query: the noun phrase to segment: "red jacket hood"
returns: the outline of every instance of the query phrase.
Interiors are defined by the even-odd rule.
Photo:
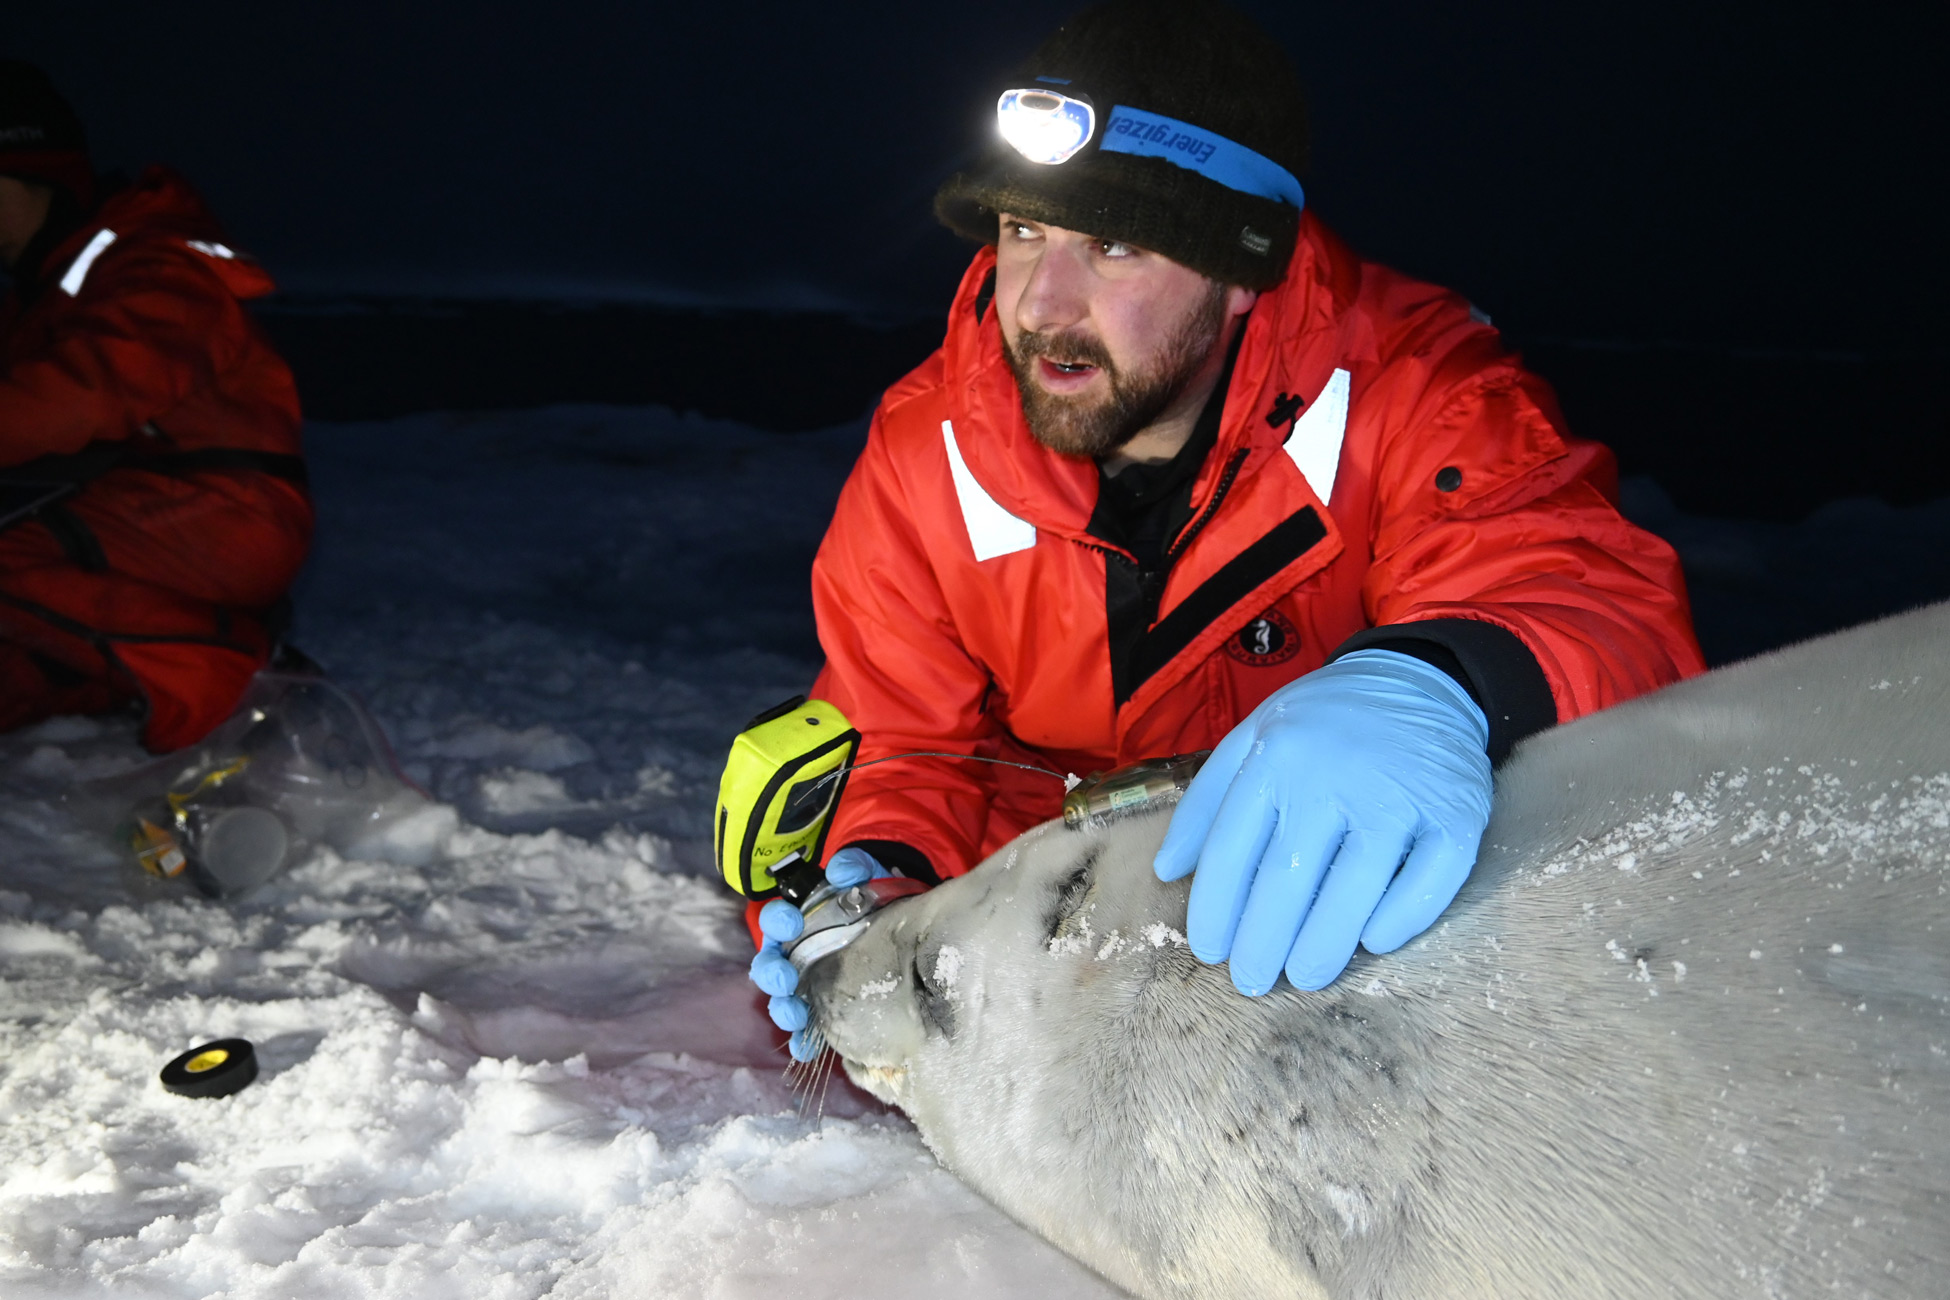
[[[1240,474],[1250,475],[1281,448],[1289,429],[1257,417],[1283,393],[1314,394],[1322,389],[1335,365],[1373,352],[1372,340],[1343,337],[1333,346],[1305,346],[1337,331],[1351,334],[1360,318],[1349,310],[1360,287],[1360,261],[1310,213],[1303,215],[1299,243],[1282,284],[1261,295],[1250,314],[1229,385],[1216,450],[1206,461],[1194,486],[1193,510],[1201,509],[1239,449],[1249,452]],[[1056,453],[1034,439],[1022,414],[1017,384],[1004,356],[1000,327],[991,308],[978,319],[975,308],[996,264],[993,248],[979,250],[963,278],[953,306],[942,351],[949,392],[959,395],[954,405],[972,416],[969,429],[958,429],[957,447],[973,475],[1003,508],[1040,529],[1074,539],[1083,539],[1097,500],[1099,475],[1093,460]]]
[[[196,250],[235,298],[247,300],[266,296],[275,290],[275,281],[257,260],[230,245],[219,222],[203,200],[182,176],[166,167],[154,166],[145,169],[132,185],[109,196],[89,219],[43,261],[42,279],[59,276],[102,230],[114,231],[117,240],[143,244],[172,243]]]

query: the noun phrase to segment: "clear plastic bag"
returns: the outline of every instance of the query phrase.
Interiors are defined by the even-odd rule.
[[[148,875],[186,881],[211,898],[233,898],[256,888],[322,844],[347,854],[398,857],[386,842],[390,829],[427,808],[428,799],[403,776],[380,727],[352,695],[316,672],[272,670],[258,673],[236,713],[196,746],[96,782],[76,793],[91,819],[111,832]]]

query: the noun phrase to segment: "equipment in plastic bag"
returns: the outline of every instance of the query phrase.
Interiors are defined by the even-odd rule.
[[[149,876],[184,880],[210,898],[232,898],[250,892],[322,844],[353,855],[384,837],[389,827],[426,806],[426,797],[403,776],[381,729],[352,695],[316,672],[269,670],[257,674],[237,711],[200,744],[91,785],[82,798],[98,810],[97,821],[112,821],[115,837]]]

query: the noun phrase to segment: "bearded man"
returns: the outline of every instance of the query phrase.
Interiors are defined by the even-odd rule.
[[[1056,31],[999,93],[997,140],[937,194],[940,219],[982,245],[963,280],[941,349],[885,395],[815,564],[812,589],[826,665],[815,688],[863,733],[859,761],[926,753],[854,771],[828,837],[832,882],[892,869],[928,882],[959,873],[1059,809],[1064,786],[1043,773],[937,755],[966,755],[1075,774],[1209,748],[1214,752],[1179,804],[1156,867],[1166,879],[1194,872],[1187,938],[1201,960],[1225,963],[1242,993],[1329,984],[1356,950],[1391,951],[1432,924],[1468,875],[1490,810],[1492,766],[1525,736],[1702,670],[1674,551],[1618,514],[1610,452],[1568,434],[1549,386],[1524,370],[1485,317],[1456,295],[1359,259],[1304,208],[1305,107],[1290,60],[1255,24],[1213,0],[1111,0]],[[768,941],[753,969],[782,1027],[802,1028],[805,1014],[775,940],[796,936],[797,912],[776,900],[760,916]]]

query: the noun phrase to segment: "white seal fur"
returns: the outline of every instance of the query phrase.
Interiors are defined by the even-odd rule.
[[[1185,883],[1159,884],[1149,865],[1167,818],[1143,815],[1077,833],[1053,823],[1030,832],[967,875],[889,909],[862,939],[809,974],[815,1016],[856,1082],[907,1112],[942,1162],[1009,1214],[1141,1297],[1625,1298],[1940,1297],[1950,1293],[1950,605],[1938,606],[1738,665],[1532,738],[1499,774],[1495,814],[1471,882],[1435,929],[1396,954],[1357,958],[1328,990],[1244,998],[1184,946]]]

